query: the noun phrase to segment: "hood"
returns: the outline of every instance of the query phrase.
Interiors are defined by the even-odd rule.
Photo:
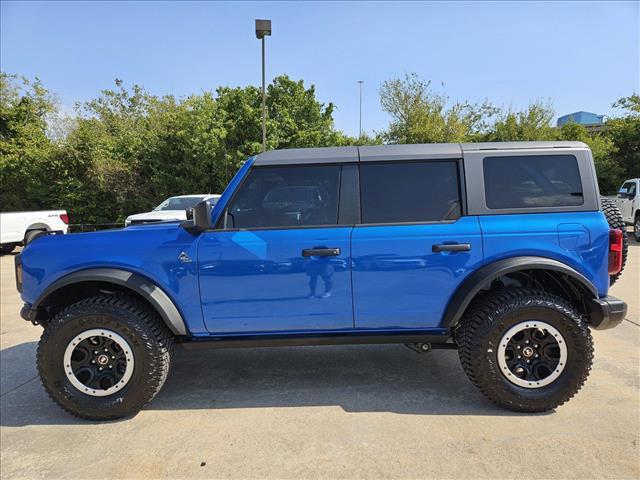
[[[125,225],[129,225],[131,223],[161,221],[169,221],[173,220],[175,221],[186,220],[186,210],[163,210],[161,211],[154,211],[131,215],[125,220]]]

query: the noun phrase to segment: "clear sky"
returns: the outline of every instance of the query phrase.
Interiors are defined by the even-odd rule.
[[[0,64],[4,72],[38,76],[68,109],[77,101],[96,97],[100,89],[111,88],[115,77],[145,86],[151,93],[185,95],[226,85],[260,84],[260,45],[254,34],[254,18],[272,18],[274,36],[267,38],[267,79],[282,73],[315,85],[320,101],[336,103],[336,127],[350,134],[358,134],[358,80],[363,80],[363,130],[380,130],[388,124],[388,116],[380,109],[378,90],[383,81],[414,71],[455,100],[481,100],[486,98],[499,105],[519,108],[536,99],[551,100],[558,115],[583,110],[610,115],[613,100],[639,90],[640,2],[394,2],[332,2],[322,3],[282,2],[238,3],[196,2],[1,2]]]

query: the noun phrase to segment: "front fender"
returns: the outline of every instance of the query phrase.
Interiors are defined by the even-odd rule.
[[[110,283],[128,288],[146,299],[157,310],[167,327],[176,335],[187,335],[187,329],[183,318],[175,304],[163,290],[150,280],[141,275],[124,270],[111,268],[94,268],[75,272],[62,277],[47,287],[33,304],[32,309],[35,310],[51,295],[61,288],[77,283],[97,281]]]

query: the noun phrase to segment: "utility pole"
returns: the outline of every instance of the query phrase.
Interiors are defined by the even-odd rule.
[[[271,36],[271,20],[261,19],[255,19],[255,29],[256,37],[261,40],[262,60],[262,139],[263,151],[266,151],[266,100],[265,77],[265,36]]]
[[[359,85],[359,140],[362,136],[362,85],[364,81],[362,80],[358,80],[357,82]]]

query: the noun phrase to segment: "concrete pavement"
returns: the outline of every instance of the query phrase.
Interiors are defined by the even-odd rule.
[[[20,300],[14,285],[12,255],[1,257],[0,348],[0,469],[2,478],[267,478],[583,478],[640,478],[640,244],[632,243],[628,267],[611,293],[629,302],[629,317],[617,329],[595,333],[596,357],[590,378],[576,397],[553,413],[530,415],[510,413],[493,406],[466,380],[455,351],[438,351],[421,356],[402,346],[349,346],[177,352],[172,373],[157,398],[134,418],[110,423],[92,423],[70,417],[48,399],[35,374],[35,348],[41,330],[19,318]]]

